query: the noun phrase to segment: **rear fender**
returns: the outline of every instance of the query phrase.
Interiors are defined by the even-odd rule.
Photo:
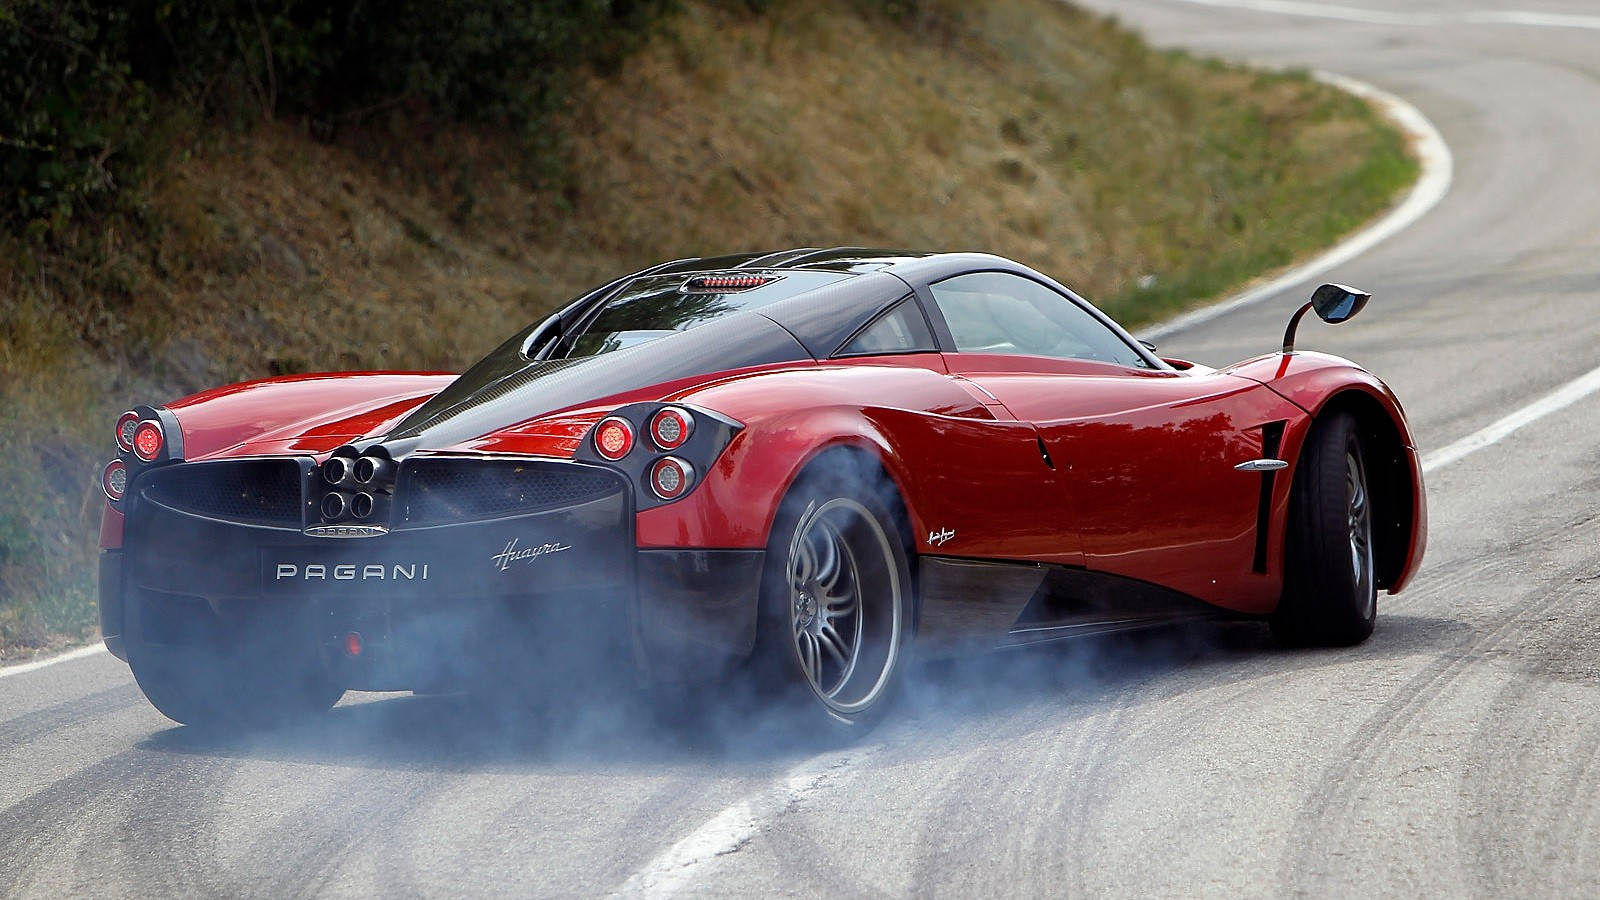
[[[236,384],[207,391],[167,404],[181,427],[185,456],[188,460],[268,453],[325,453],[349,441],[384,430],[449,384],[455,376],[447,373],[363,372],[288,376]]]
[[[764,549],[781,502],[809,464],[831,450],[852,449],[872,457],[896,486],[914,534],[924,526],[916,501],[917,488],[888,435],[868,414],[858,408],[832,407],[771,418],[741,430],[687,498],[642,512],[637,517],[637,541],[640,548]]]

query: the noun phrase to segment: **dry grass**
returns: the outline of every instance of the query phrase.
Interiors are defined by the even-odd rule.
[[[914,34],[859,17],[846,0],[793,0],[760,17],[690,1],[672,29],[613,73],[584,82],[567,126],[571,163],[557,190],[526,187],[512,146],[495,134],[413,134],[380,124],[331,146],[315,143],[289,123],[232,136],[176,127],[171,158],[142,189],[138,208],[76,231],[50,251],[0,243],[0,425],[13,451],[0,458],[0,654],[92,633],[96,476],[115,413],[135,402],[160,402],[205,386],[278,372],[354,368],[460,368],[565,297],[619,272],[670,257],[783,246],[853,244],[996,251],[1048,270],[1132,323],[1214,294],[1323,245],[1385,207],[1414,172],[1399,137],[1361,104],[1298,75],[1264,75],[1155,51],[1110,23],[1048,0],[964,4],[960,24]]]

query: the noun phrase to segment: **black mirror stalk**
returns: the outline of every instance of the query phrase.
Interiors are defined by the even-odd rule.
[[[1344,285],[1325,283],[1314,291],[1311,300],[1298,309],[1291,319],[1285,332],[1282,350],[1284,354],[1293,354],[1295,337],[1298,326],[1305,313],[1314,309],[1322,320],[1330,324],[1337,324],[1347,321],[1363,310],[1371,297],[1369,293]]]

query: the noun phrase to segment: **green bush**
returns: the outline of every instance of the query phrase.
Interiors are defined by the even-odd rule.
[[[37,230],[59,227],[80,207],[111,192],[128,169],[127,148],[148,123],[149,97],[143,85],[131,75],[130,62],[120,48],[126,45],[129,12],[87,0],[18,0],[0,7],[0,211],[0,226],[11,227],[32,222]]]
[[[574,0],[556,5],[513,0],[135,0],[10,0],[0,14],[0,194],[0,228],[51,232],[74,215],[114,196],[117,188],[135,175],[157,97],[233,123],[283,115],[301,116],[324,137],[377,111],[397,111],[426,124],[476,121],[517,128],[528,138],[542,138],[549,115],[565,101],[565,76],[580,64],[614,65],[673,0]]]

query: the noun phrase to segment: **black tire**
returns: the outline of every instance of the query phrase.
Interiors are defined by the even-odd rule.
[[[1377,597],[1370,489],[1357,422],[1349,413],[1334,413],[1314,422],[1292,484],[1286,551],[1285,592],[1270,625],[1278,639],[1294,645],[1346,646],[1362,642],[1374,631]]]
[[[227,629],[209,621],[198,628],[209,640],[181,646],[150,644],[143,639],[142,610],[129,604],[129,665],[141,690],[156,709],[174,721],[195,727],[230,730],[269,727],[291,724],[327,712],[345,693],[311,644],[294,628],[256,631],[252,640],[250,628]]]
[[[891,483],[870,461],[837,452],[815,462],[785,497],[771,532],[763,576],[755,662],[767,685],[806,716],[842,731],[863,731],[881,719],[893,701],[913,640],[915,605],[909,543],[902,521],[900,501]]]

